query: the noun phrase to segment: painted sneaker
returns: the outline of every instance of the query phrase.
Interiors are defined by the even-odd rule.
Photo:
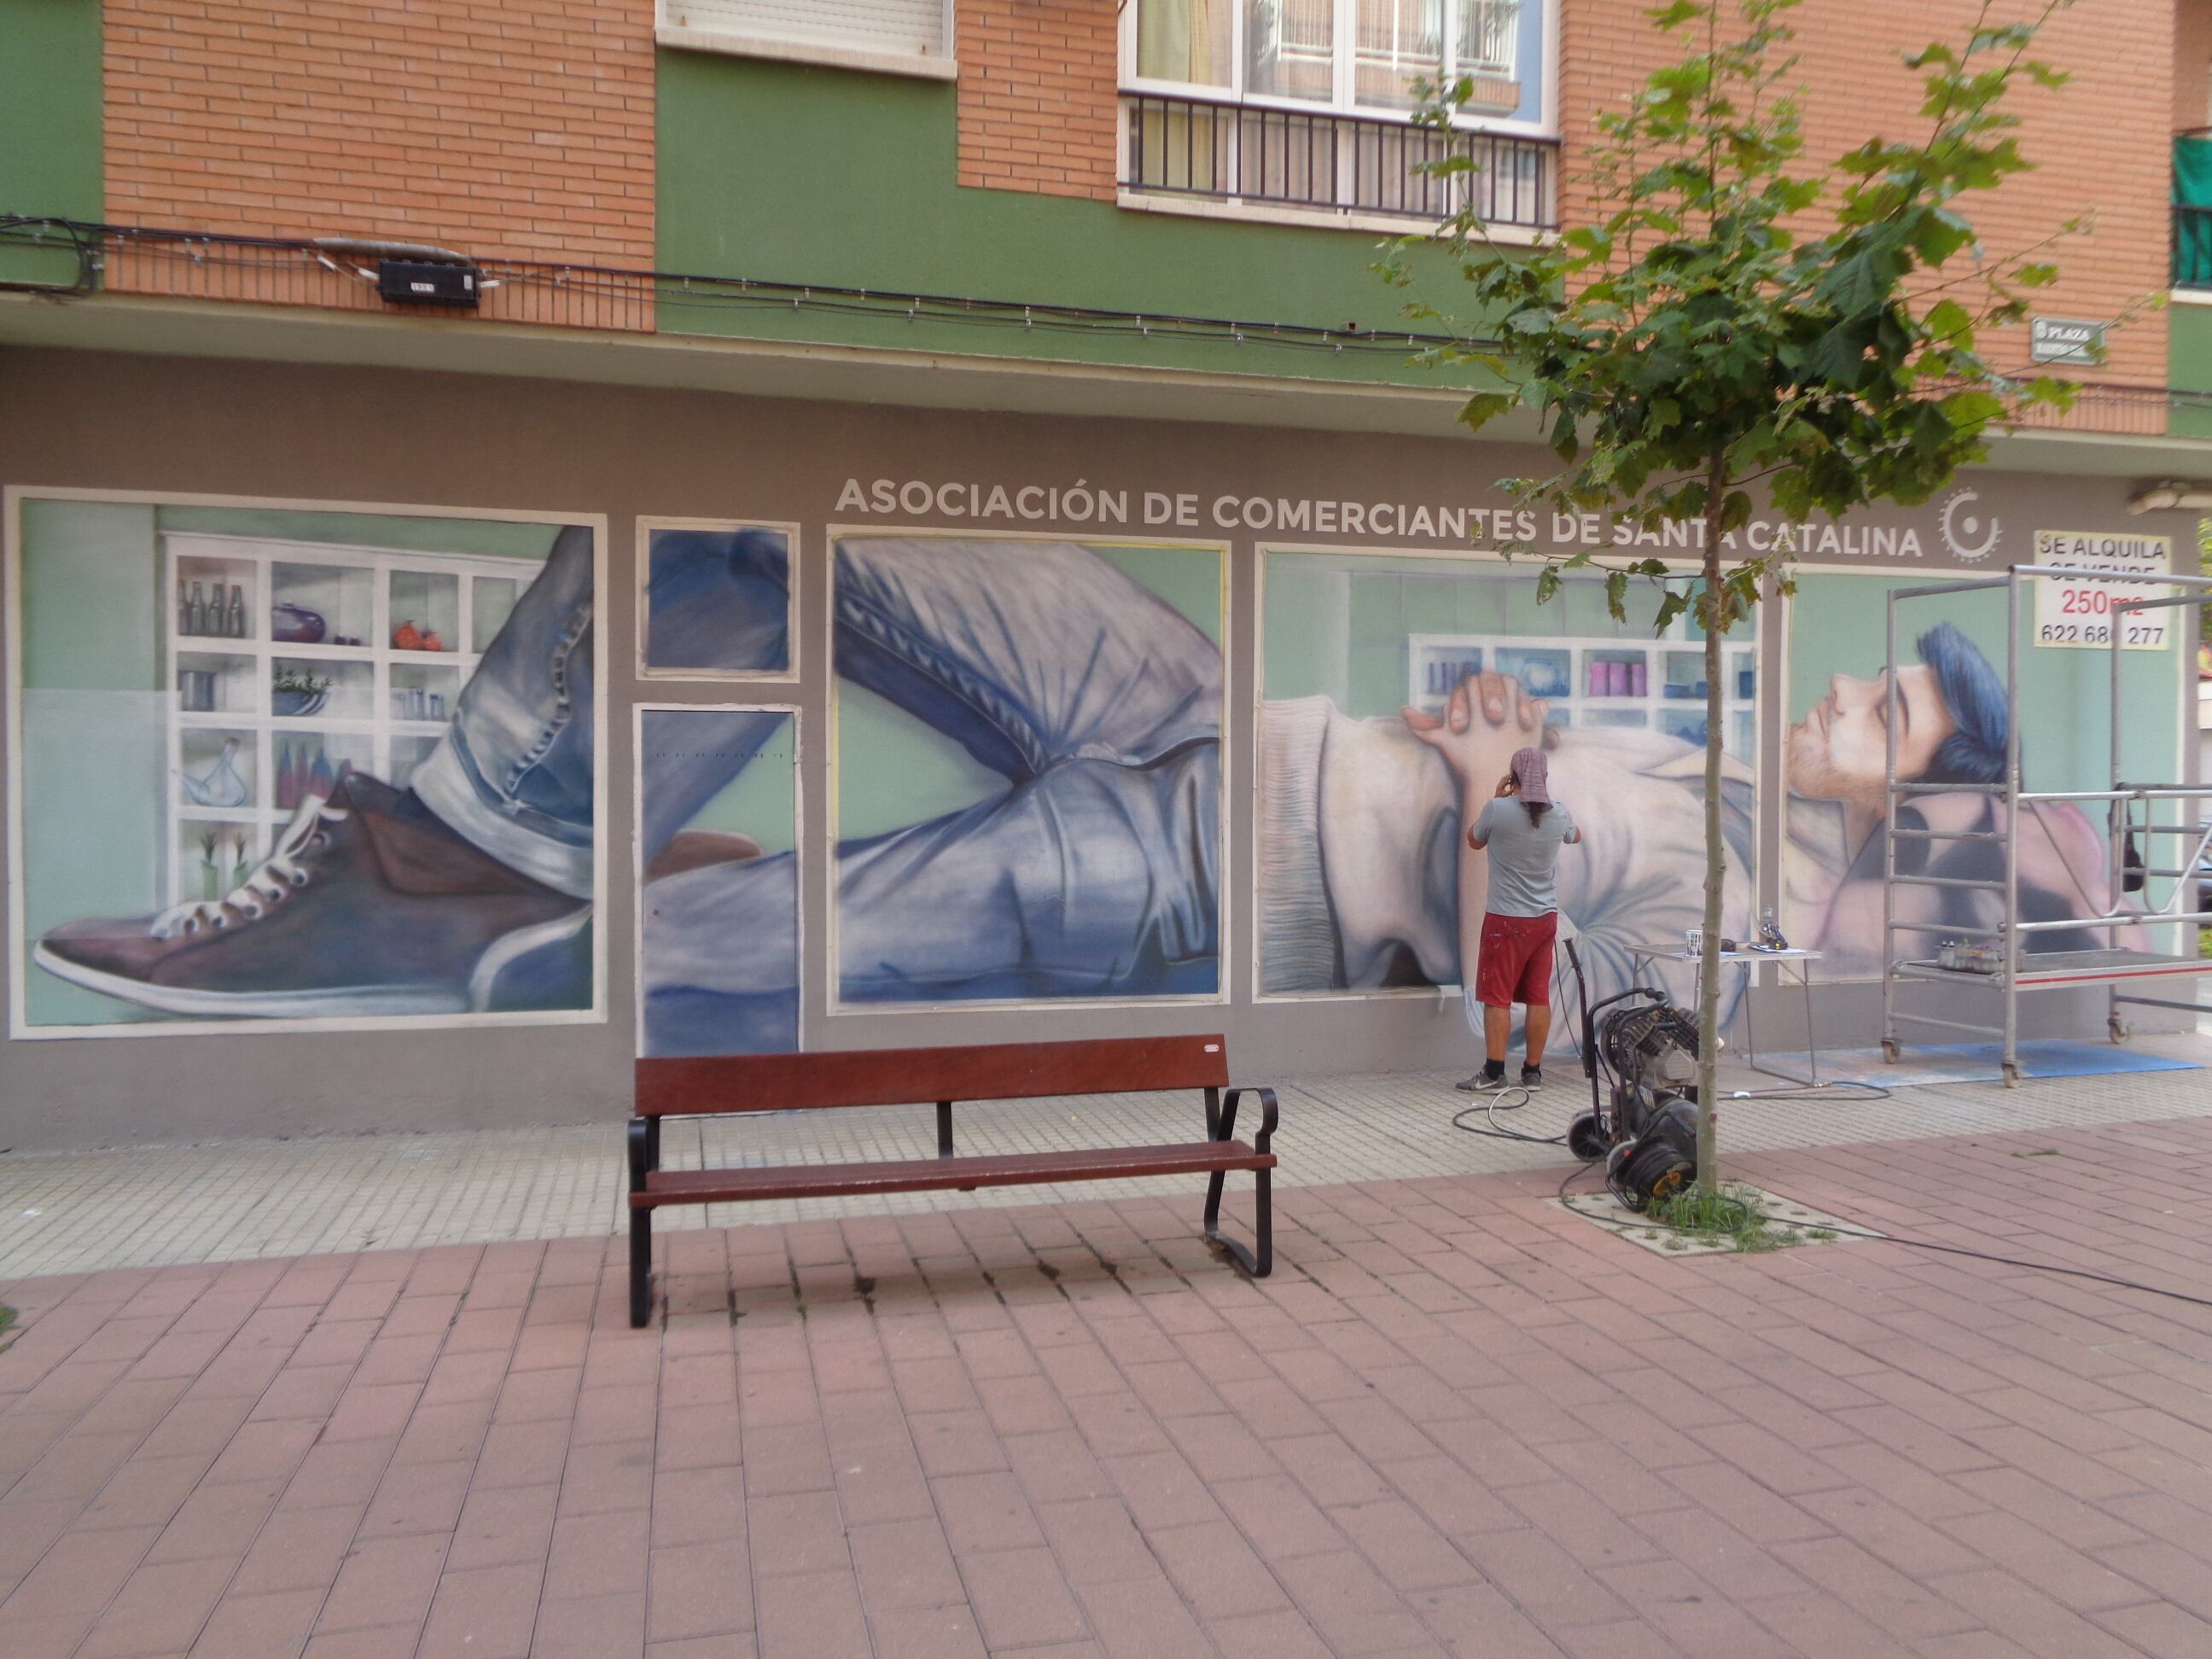
[[[173,1015],[222,1018],[289,1018],[446,1014],[510,1006],[501,981],[543,975],[546,963],[588,959],[575,945],[589,925],[592,907],[511,871],[453,832],[412,798],[375,780],[350,773],[326,799],[309,796],[281,834],[268,857],[224,899],[179,905],[150,918],[74,921],[48,933],[33,952],[39,965],[69,982]],[[565,1006],[589,1004],[588,961],[580,987],[571,988]],[[525,1000],[544,1006],[542,986]]]

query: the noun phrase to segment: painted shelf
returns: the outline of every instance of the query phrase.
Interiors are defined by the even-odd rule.
[[[1644,641],[1610,636],[1514,636],[1420,634],[1409,638],[1407,702],[1431,713],[1441,713],[1452,689],[1468,675],[1487,670],[1515,677],[1527,695],[1545,698],[1551,725],[1656,730],[1701,747],[1707,722],[1702,642],[1681,637],[1679,623],[1674,636]],[[1753,647],[1726,647],[1723,746],[1728,753],[1749,762],[1756,744],[1757,664]]]
[[[507,559],[174,532],[164,534],[165,656],[172,695],[168,720],[165,891],[171,904],[227,892],[266,852],[305,794],[348,766],[402,788],[444,732],[480,654],[536,572]],[[275,680],[287,671],[330,684],[300,712],[279,713]],[[391,643],[404,626],[438,637],[441,649],[404,648]],[[319,618],[322,639],[279,639],[277,630],[309,631]]]

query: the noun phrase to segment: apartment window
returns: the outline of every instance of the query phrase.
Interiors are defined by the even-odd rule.
[[[1132,0],[1123,39],[1121,184],[1127,206],[1185,205],[1177,210],[1217,211],[1206,198],[1269,214],[1326,212],[1347,220],[1380,215],[1436,222],[1471,204],[1490,224],[1540,230],[1553,223],[1557,141],[1549,136],[1547,29],[1555,0]],[[1413,125],[1420,85],[1448,85],[1464,77],[1471,93],[1449,133]],[[1432,164],[1457,155],[1470,163],[1468,172],[1437,179]]]
[[[952,0],[659,0],[656,38],[664,46],[723,52],[734,55],[821,62],[852,68],[950,78],[953,71]]]
[[[1417,106],[1416,83],[1442,84],[1465,76],[1474,83],[1468,113],[1537,127],[1547,118],[1542,100],[1544,0],[1132,0],[1136,16],[1127,77],[1133,88],[1206,88],[1237,98],[1360,112],[1406,112]]]

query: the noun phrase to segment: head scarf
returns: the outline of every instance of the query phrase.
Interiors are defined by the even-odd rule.
[[[1547,805],[1552,802],[1547,789],[1548,761],[1543,752],[1534,748],[1523,748],[1515,752],[1510,760],[1510,772],[1516,786],[1518,799],[1527,803]]]

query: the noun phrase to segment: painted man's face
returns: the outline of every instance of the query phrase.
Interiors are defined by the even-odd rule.
[[[1785,756],[1789,788],[1795,793],[1813,799],[1849,800],[1881,810],[1884,792],[1888,713],[1885,678],[1866,680],[1839,674],[1832,678],[1829,691],[1788,734]],[[1901,780],[1917,780],[1928,771],[1938,746],[1958,728],[1929,667],[1917,665],[1899,670],[1898,771]]]

